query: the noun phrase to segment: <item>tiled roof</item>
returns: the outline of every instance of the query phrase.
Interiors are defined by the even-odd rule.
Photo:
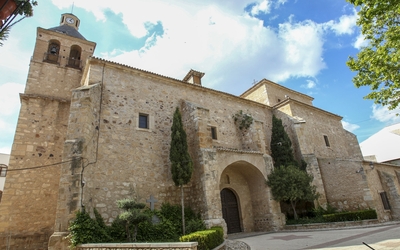
[[[72,27],[68,25],[60,25],[62,26],[54,27],[47,30],[50,30],[55,31],[61,33],[74,37],[81,39],[86,40],[79,32],[79,31]]]

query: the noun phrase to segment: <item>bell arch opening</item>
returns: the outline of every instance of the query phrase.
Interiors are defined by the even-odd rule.
[[[44,56],[44,61],[52,63],[59,63],[59,59],[60,43],[58,40],[50,40],[48,45],[48,49]]]

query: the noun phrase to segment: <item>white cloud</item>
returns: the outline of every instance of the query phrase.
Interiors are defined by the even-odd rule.
[[[5,83],[7,84],[0,85],[0,113],[1,117],[2,117],[13,114],[19,110],[20,104],[19,94],[17,93],[23,93],[24,91],[24,86],[23,84],[13,83]],[[1,123],[0,126],[1,128]]]
[[[356,22],[358,17],[357,14],[356,10],[353,10],[353,14],[351,15],[344,15],[340,17],[338,22],[334,21],[330,21],[326,23],[326,26],[334,31],[335,34],[340,35],[346,34],[349,35],[354,33],[356,26],[357,28]]]
[[[356,49],[361,49],[362,47],[366,47],[368,44],[368,40],[365,39],[364,35],[360,34],[359,34],[356,39],[356,40],[353,45]]]
[[[306,80],[307,84],[303,85],[301,85],[301,87],[309,89],[312,89],[316,87],[316,82],[311,80]]]
[[[396,114],[400,114],[400,108],[398,108],[394,110],[390,110],[386,107],[385,106],[381,106],[374,104],[372,107],[372,114],[371,118],[372,118],[381,122],[400,122],[400,115],[396,115]]]
[[[253,16],[257,15],[261,13],[266,13],[264,14],[270,13],[271,7],[271,1],[269,0],[264,0],[259,3],[258,3],[252,7],[251,12],[251,13]]]
[[[279,0],[276,2],[276,6],[283,5],[288,1],[286,0]]]
[[[146,43],[142,48],[129,51],[110,51],[102,56],[106,59],[173,77],[181,78],[192,68],[206,73],[203,83],[207,86],[216,88],[224,91],[233,81],[240,89],[235,94],[239,94],[251,85],[252,80],[266,78],[271,80],[281,82],[293,77],[314,77],[326,66],[323,59],[323,50],[325,30],[325,24],[318,24],[312,21],[298,22],[290,21],[280,24],[278,29],[265,27],[263,21],[243,12],[244,7],[255,2],[250,0],[239,0],[232,4],[225,1],[218,1],[208,0],[188,3],[180,0],[164,1],[157,0],[149,1],[135,1],[135,8],[128,8],[119,0],[114,0],[112,5],[107,1],[103,0],[93,1],[75,1],[75,5],[94,13],[99,20],[105,20],[104,10],[109,10],[119,14],[133,36],[138,37],[148,36]],[[271,7],[272,0],[260,0],[253,7],[253,13],[268,13]],[[149,35],[149,25],[158,23],[162,25],[164,32],[163,36]],[[51,0],[60,7],[72,6],[72,0]],[[277,7],[284,4],[287,0],[280,0],[274,3]]]
[[[360,128],[360,126],[355,124],[352,124],[348,122],[342,120],[342,122],[343,128],[347,130],[348,131],[352,132],[359,128]]]

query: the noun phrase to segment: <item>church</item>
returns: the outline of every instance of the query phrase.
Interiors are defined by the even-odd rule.
[[[182,80],[94,57],[96,43],[87,40],[79,33],[80,19],[73,14],[64,13],[58,27],[46,29],[38,27],[35,47],[31,60],[25,91],[20,94],[21,106],[3,196],[0,205],[0,247],[14,249],[68,249],[65,237],[68,233],[68,226],[77,211],[84,207],[89,211],[96,207],[108,224],[120,213],[115,201],[132,196],[157,208],[164,202],[180,204],[180,192],[173,182],[170,169],[169,154],[173,114],[176,108],[180,109],[188,141],[189,151],[194,163],[194,170],[191,181],[184,187],[185,204],[200,214],[208,227],[219,225],[228,233],[282,230],[286,222],[279,203],[274,201],[265,180],[274,167],[270,151],[272,120],[273,115],[281,119],[291,140],[296,159],[304,159],[320,196],[315,203],[322,206],[330,205],[341,210],[354,210],[372,208],[377,211],[379,221],[398,219],[400,214],[400,202],[398,196],[400,172],[398,166],[364,161],[356,136],[343,128],[340,116],[313,106],[313,98],[265,79],[261,80],[239,96],[204,87],[202,81],[203,73],[189,68]],[[239,127],[233,117],[252,118],[247,128]],[[390,202],[392,206],[388,208],[386,202]]]

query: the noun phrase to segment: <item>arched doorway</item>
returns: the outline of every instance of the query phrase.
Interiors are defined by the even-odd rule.
[[[237,199],[235,193],[231,190],[227,188],[225,188],[220,193],[221,197],[222,209],[223,217],[227,225],[228,234],[241,232],[240,219],[239,208]]]

